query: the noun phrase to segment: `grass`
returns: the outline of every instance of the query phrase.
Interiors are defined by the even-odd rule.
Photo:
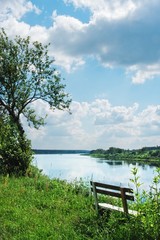
[[[98,240],[115,240],[120,239],[130,240],[135,239],[139,240],[143,239],[147,240],[159,240],[159,218],[157,210],[157,200],[153,202],[153,194],[152,196],[147,195],[148,200],[141,206],[146,215],[141,215],[137,217],[126,217],[123,213],[115,212],[110,213],[106,212],[100,217],[97,216],[93,205],[93,200],[88,187],[81,182],[69,183],[56,179],[51,180],[43,175],[37,173],[32,176],[21,177],[17,178],[16,177],[0,176],[0,240],[40,240],[44,239],[59,240],[87,240],[91,239]]]

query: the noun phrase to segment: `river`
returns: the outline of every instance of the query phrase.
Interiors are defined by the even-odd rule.
[[[156,167],[147,165],[132,164],[124,161],[104,160],[91,157],[86,155],[74,154],[36,154],[34,158],[34,163],[38,168],[43,170],[43,173],[51,178],[58,178],[70,182],[82,180],[85,182],[89,182],[90,180],[99,181],[111,184],[134,187],[130,180],[133,176],[131,172],[134,166],[138,168],[138,175],[140,178],[139,180],[142,184],[140,189],[149,190],[153,178],[155,174]]]

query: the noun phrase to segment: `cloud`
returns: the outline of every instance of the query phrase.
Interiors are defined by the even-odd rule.
[[[15,37],[15,35],[19,35],[22,37],[26,37],[30,35],[32,39],[32,41],[36,41],[40,39],[44,44],[48,43],[48,31],[45,27],[38,25],[32,26],[32,27],[28,24],[21,20],[27,13],[32,12],[36,14],[41,14],[41,10],[37,7],[31,1],[23,0],[12,0],[14,1],[7,0],[4,0],[0,1],[0,28],[4,28],[7,33],[9,37]]]
[[[160,21],[159,8],[160,10],[160,4],[159,0],[150,1],[148,0],[102,0],[98,1],[94,0],[65,0],[66,5],[71,4],[76,8],[82,9],[87,8],[90,12],[90,19],[88,23],[84,23],[79,19],[66,15],[60,15],[54,10],[52,15],[53,25],[48,28],[38,25],[32,26],[20,20],[24,15],[31,11],[38,15],[42,11],[30,1],[25,0],[11,1],[0,1],[0,7],[1,11],[0,18],[0,26],[5,28],[10,35],[19,34],[23,36],[31,35],[33,40],[37,40],[41,39],[41,43],[45,43],[51,42],[50,53],[56,60],[55,64],[64,67],[68,72],[73,71],[85,64],[88,58],[95,58],[105,67],[123,67],[130,76],[133,83],[139,84],[160,75],[159,67],[160,65],[160,31],[159,27]]]
[[[71,115],[64,111],[55,110],[54,112],[50,110],[46,103],[35,102],[34,105],[38,115],[48,115],[47,120],[46,118],[47,125],[37,130],[27,127],[25,122],[25,127],[28,136],[32,141],[33,147],[38,148],[47,148],[70,149],[68,148],[77,149],[94,149],[99,147],[107,149],[111,146],[126,148],[139,148],[145,146],[151,146],[159,144],[158,140],[160,135],[160,105],[153,105],[141,110],[139,108],[138,104],[136,103],[129,107],[121,106],[114,106],[106,99],[97,99],[92,102],[84,102],[82,103],[73,101],[71,107],[72,111]]]
[[[133,120],[134,115],[136,112],[138,108],[138,104],[136,103],[131,107],[120,106],[112,107],[110,104],[110,106],[106,111],[102,111],[98,113],[97,113],[96,117],[95,122],[96,125],[115,124],[119,124]]]
[[[149,65],[145,65],[141,66],[143,65],[138,66],[138,65],[133,66],[128,69],[128,72],[133,72],[134,74],[134,76],[132,78],[132,82],[136,84],[143,83],[147,80],[153,79],[155,77],[160,75],[160,63],[158,62],[159,63]]]
[[[155,106],[151,105],[153,106],[149,106],[145,109],[139,114],[139,119],[144,121],[141,121],[142,126],[145,126],[150,128],[151,127],[159,129],[160,125],[160,105]]]
[[[67,69],[70,70],[76,66],[83,64],[86,58],[93,57],[100,61],[102,65],[106,67],[110,66],[115,67],[120,66],[126,68],[126,70],[130,72],[132,81],[134,83],[143,83],[147,80],[152,78],[160,74],[159,68],[160,54],[160,31],[158,27],[160,19],[157,9],[159,9],[160,5],[159,1],[147,1],[149,0],[142,1],[123,1],[108,1],[102,0],[99,2],[95,1],[71,0],[66,2],[72,4],[77,8],[83,8],[85,7],[90,9],[91,15],[90,21],[86,24],[81,22],[81,21],[69,16],[61,16],[55,15],[52,29],[51,30],[51,36],[53,36],[55,40],[55,51],[57,51],[57,56],[60,53],[62,59],[70,59],[70,69],[67,63]],[[67,39],[66,40],[64,45],[63,38]]]
[[[19,19],[23,16],[28,12],[33,11],[37,14],[40,14],[41,11],[30,1],[24,0],[11,0],[13,1],[7,0],[1,0],[0,3],[0,10],[1,8],[0,17],[0,21],[5,21],[11,17],[13,17],[17,19]]]
[[[104,16],[109,19],[116,19],[124,17],[136,9],[136,3],[130,0],[108,0],[110,1],[103,0],[99,0],[99,2],[98,2],[95,0],[86,0],[88,1],[82,0],[65,0],[66,3],[72,3],[75,7],[76,8],[88,8],[94,16],[91,18],[96,18],[100,16]]]

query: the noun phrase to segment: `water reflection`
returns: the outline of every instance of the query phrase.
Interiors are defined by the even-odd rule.
[[[147,169],[148,164],[146,164],[139,162],[135,163],[137,162],[126,161],[120,160],[111,160],[99,159],[95,158],[98,164],[99,163],[106,163],[106,164],[114,166],[119,165],[126,165],[130,166],[132,164],[134,166],[138,167],[142,167],[144,170]],[[150,164],[149,166],[152,170],[152,168],[155,169],[155,165]]]
[[[117,161],[113,160],[106,160],[100,159],[96,159],[97,163],[105,163],[109,165],[121,165],[125,163],[122,161],[115,160]]]
[[[138,175],[140,176],[140,180],[143,184],[141,188],[148,189],[151,184],[154,174],[155,167],[142,164],[129,163],[124,161],[117,161],[98,159],[83,155],[77,154],[53,154],[51,155],[35,155],[34,164],[38,166],[38,168],[43,169],[44,174],[48,175],[51,178],[57,178],[64,179],[68,181],[72,181],[82,179],[85,181],[89,181],[91,180],[104,182],[106,183],[119,185],[128,186],[129,183],[132,188],[134,186],[130,183],[130,179],[133,177],[131,173],[131,169],[136,166],[138,169]]]

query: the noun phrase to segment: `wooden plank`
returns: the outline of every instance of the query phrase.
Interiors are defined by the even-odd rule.
[[[133,193],[133,189],[132,188],[128,188],[124,187],[125,192],[130,193],[134,194]]]
[[[111,189],[116,190],[120,190],[120,187],[118,186],[111,185],[97,182],[94,182],[95,186],[98,187]],[[92,180],[91,182],[93,183]],[[91,185],[92,185],[92,184],[91,183]]]
[[[125,213],[128,213],[128,207],[126,197],[124,188],[121,188],[121,193],[123,208]]]
[[[119,207],[111,204],[104,203],[100,203],[98,204],[100,208],[105,209],[114,210],[122,212],[124,212],[124,211],[123,207]],[[138,215],[138,211],[132,210],[129,209],[128,212],[129,214],[137,216]]]
[[[95,186],[98,187],[111,189],[120,191],[120,188],[122,187],[113,185],[97,182],[94,182]],[[124,187],[125,191],[126,192],[133,193],[133,189],[132,188],[128,188]],[[94,181],[90,181],[91,186],[93,182]]]
[[[104,203],[100,203],[98,204],[100,208],[114,210],[124,212],[124,211],[123,207],[116,206],[111,204]]]
[[[93,192],[94,197],[95,201],[95,206],[97,214],[99,213],[98,200],[96,188],[94,182],[92,182]]]
[[[121,197],[121,187],[119,191],[119,192],[114,191],[110,191],[98,188],[95,186],[96,190],[97,193],[107,195],[114,197],[122,198]],[[127,200],[135,201],[134,200],[134,196],[132,195],[125,194]],[[93,188],[91,188],[92,193],[93,192]]]
[[[120,193],[117,192],[109,191],[101,189],[96,188],[96,192],[100,194],[109,195],[109,196],[121,198],[121,193],[119,192]]]
[[[117,186],[96,182],[91,181],[90,183],[91,185],[91,190],[93,193],[95,201],[95,205],[97,213],[99,213],[99,208],[114,210],[122,212],[124,212],[127,214],[137,215],[139,213],[136,211],[132,210],[128,210],[128,207],[127,200],[131,200],[134,201],[133,190],[134,189]],[[116,206],[111,204],[103,203],[98,203],[98,194],[108,195],[108,196],[121,198],[122,200],[123,207]]]

